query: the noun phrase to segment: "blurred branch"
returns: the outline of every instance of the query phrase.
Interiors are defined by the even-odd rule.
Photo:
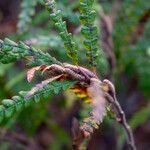
[[[109,70],[108,76],[111,76],[112,70],[115,68],[116,64],[116,60],[115,55],[113,49],[113,44],[112,33],[114,24],[118,13],[121,8],[122,2],[122,0],[117,0],[113,3],[112,8],[109,14],[106,14],[103,10],[100,12],[99,13],[100,18],[101,22],[102,36],[101,35],[102,39],[102,48],[104,51],[108,60],[110,68],[110,72]]]
[[[116,19],[117,14],[121,7],[122,2],[121,0],[117,0],[113,3],[111,12],[109,14],[105,14],[104,11],[101,11],[99,14],[101,22],[102,34],[102,48],[105,52],[110,66],[109,76],[111,76],[111,71],[112,73],[113,68],[115,68],[116,64],[116,60],[115,55],[113,51],[113,41],[112,36],[113,26]]]
[[[30,24],[32,21],[32,17],[35,13],[35,6],[36,6],[38,1],[36,0],[31,0],[33,1],[27,0],[23,0],[21,4],[21,11],[19,15],[19,20],[17,25],[18,29],[18,32],[21,33],[27,32],[29,28]]]
[[[32,139],[23,134],[20,134],[19,132],[19,134],[15,132],[9,132],[7,131],[0,139],[2,141],[8,141],[12,142],[16,144],[16,141],[19,145],[20,144],[26,148],[27,149],[33,149],[40,150],[40,149],[36,142]]]
[[[135,113],[129,121],[129,123],[132,128],[133,129],[137,129],[135,128],[140,127],[144,125],[145,125],[145,123],[149,120],[150,116],[150,103],[147,104],[142,108]],[[120,148],[122,148],[125,141],[125,134],[124,136],[123,131],[120,135],[119,139],[119,143],[118,148],[122,149]]]
[[[113,51],[113,46],[112,33],[112,29],[113,27],[110,16],[107,15],[103,13],[100,13],[101,22],[102,34],[102,48],[104,51],[107,57],[110,67],[110,73],[112,69],[115,68],[116,64],[116,60],[115,55]]]
[[[120,0],[115,0],[115,2],[113,3],[111,11],[109,15],[112,23],[113,26],[114,24],[114,23],[118,14],[119,10],[121,9],[122,3],[124,1]]]
[[[150,9],[146,10],[145,10],[143,14],[139,20],[139,21],[133,32],[131,36],[130,42],[131,44],[135,44],[139,39],[142,35],[144,31],[145,28],[144,28],[147,22],[149,21],[150,17]]]

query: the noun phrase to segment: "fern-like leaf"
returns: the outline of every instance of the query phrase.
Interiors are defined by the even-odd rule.
[[[77,64],[78,60],[77,55],[77,47],[74,41],[73,42],[72,34],[67,32],[66,22],[62,20],[62,12],[56,8],[56,4],[55,0],[45,0],[46,4],[46,6],[48,10],[50,13],[50,19],[55,23],[55,27],[56,27],[64,43],[64,46],[68,53],[67,53],[70,58],[72,59],[75,64]]]
[[[14,62],[19,59],[22,58],[27,58],[32,57],[30,65],[34,65],[49,64],[55,63],[56,64],[62,64],[53,57],[49,54],[48,53],[44,53],[40,50],[38,50],[22,42],[19,42],[18,44],[6,38],[4,41],[0,40],[0,62],[5,64],[9,63]]]
[[[1,122],[5,119],[10,118],[15,112],[19,111],[25,107],[33,103],[34,102],[39,102],[43,97],[46,98],[51,94],[55,93],[56,94],[63,90],[66,90],[71,86],[75,84],[75,81],[65,80],[63,81],[56,81],[52,82],[49,84],[45,84],[37,89],[36,90],[32,95],[31,92],[29,96],[29,92],[31,91],[21,91],[18,96],[13,96],[12,99],[6,99],[2,100],[0,107],[0,122]]]
[[[90,66],[92,67],[96,67],[97,60],[96,62],[96,60],[98,56],[98,49],[97,45],[98,41],[98,33],[97,28],[94,24],[95,19],[96,17],[96,13],[94,9],[93,11],[93,6],[94,0],[80,0],[80,21],[82,25],[82,27],[81,32],[85,39],[83,45],[84,43],[84,46],[87,51],[87,53],[86,54],[89,61]]]

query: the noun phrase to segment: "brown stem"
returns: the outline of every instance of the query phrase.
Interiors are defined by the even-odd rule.
[[[130,42],[132,45],[137,43],[138,41],[141,37],[143,35],[146,23],[149,21],[150,17],[150,9],[148,9],[144,11],[143,14],[139,20],[139,21],[136,27],[134,27],[134,30],[131,36],[130,41]]]
[[[26,136],[27,135],[22,134],[18,133],[20,134],[13,132],[5,131],[4,136],[3,134],[1,138],[0,136],[0,140],[3,141],[9,141],[13,143],[20,143],[23,148],[24,146],[24,149],[28,149],[29,150],[33,149],[36,150],[34,149],[39,150],[40,150],[40,149],[35,140]],[[0,133],[1,135],[1,131]]]
[[[118,102],[116,97],[112,98],[108,93],[105,93],[105,95],[107,99],[109,102],[110,103],[112,104],[117,112],[117,114],[119,117],[117,120],[123,127],[125,129],[128,139],[127,138],[128,146],[129,144],[131,150],[136,150],[136,148],[134,138],[133,133],[130,127],[127,122],[124,111],[122,109],[119,103],[120,102]]]

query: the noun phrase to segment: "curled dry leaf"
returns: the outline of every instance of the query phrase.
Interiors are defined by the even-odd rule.
[[[91,104],[92,110],[89,115],[89,117],[88,117],[83,120],[83,124],[81,125],[81,129],[85,131],[88,136],[88,132],[89,134],[89,135],[94,131],[92,130],[98,128],[98,126],[102,121],[106,113],[106,101],[104,97],[103,93],[101,89],[101,81],[97,79],[93,78],[92,77],[90,85],[87,89],[87,93],[89,97],[91,100]]]
[[[106,101],[103,94],[102,83],[97,77],[95,74],[88,70],[82,67],[75,66],[68,64],[64,64],[64,66],[60,66],[55,64],[48,66],[42,65],[44,66],[35,67],[28,71],[27,77],[29,82],[31,81],[34,76],[36,71],[40,70],[43,74],[46,70],[49,73],[53,72],[54,76],[46,80],[39,84],[38,84],[33,88],[31,90],[27,95],[26,99],[27,98],[31,96],[46,85],[51,82],[58,79],[64,80],[65,79],[74,79],[79,81],[81,82],[77,82],[74,86],[70,87],[70,90],[76,94],[79,97],[84,99],[84,102],[89,103],[92,109],[88,116],[83,121],[81,126],[80,126],[85,135],[88,136],[92,133],[94,129],[98,128],[98,125],[101,123],[106,112]],[[80,80],[82,79],[86,80],[84,81]]]
[[[83,130],[86,137],[90,136],[94,129],[98,128],[98,126],[102,121],[106,113],[106,101],[101,87],[102,83],[101,81],[95,78],[91,78],[91,80],[90,85],[86,85],[77,84],[71,87],[70,90],[76,94],[79,97],[84,99],[84,103],[85,102],[90,104],[92,109],[88,116],[82,121],[81,126],[80,125],[81,130]]]
[[[95,78],[91,78],[90,80],[90,84],[77,84],[71,87],[70,90],[75,93],[78,97],[84,98],[85,101],[89,103],[92,109],[87,117],[83,119],[83,120],[80,125],[76,119],[73,119],[72,128],[73,149],[76,150],[82,149],[83,142],[84,140],[89,138],[94,129],[97,129],[99,124],[101,123],[106,113],[106,101],[103,94],[102,83],[101,81]]]
[[[110,80],[104,79],[102,83],[102,89],[103,91],[109,93],[115,100],[116,95],[115,97],[116,93],[114,85],[109,81]]]
[[[27,72],[27,81],[30,82],[31,82],[34,76],[36,71],[45,69],[46,67],[46,65],[44,65],[40,66],[34,67]]]
[[[97,79],[93,78],[92,77],[91,82],[90,86],[87,89],[89,97],[92,99],[92,104],[94,109],[93,112],[94,119],[99,120],[97,121],[102,121],[102,120],[104,116],[106,111],[105,106],[106,108],[106,101],[104,97],[103,93],[101,89],[101,81]]]
[[[48,79],[43,81],[42,82],[38,84],[29,91],[26,96],[25,99],[27,99],[31,97],[33,95],[38,91],[51,82],[60,78],[61,76],[62,78],[62,75],[58,75],[58,76],[51,78]]]

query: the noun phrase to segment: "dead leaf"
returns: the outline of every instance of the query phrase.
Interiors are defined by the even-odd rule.
[[[27,72],[27,81],[30,82],[31,82],[34,76],[36,71],[45,69],[46,67],[46,65],[44,65],[40,66],[34,67]]]
[[[93,108],[92,115],[94,119],[98,122],[102,122],[104,115],[105,117],[106,111],[106,101],[104,97],[103,93],[101,89],[101,81],[97,80],[99,79],[92,78],[91,80],[91,84],[90,85],[87,89],[89,97],[92,99],[92,104],[91,104]]]
[[[25,99],[28,99],[37,92],[38,92],[38,90],[42,89],[42,88],[51,82],[60,78],[61,76],[62,78],[62,75],[58,75],[58,76],[51,78],[48,79],[43,81],[42,82],[38,84],[29,91],[26,96]]]

